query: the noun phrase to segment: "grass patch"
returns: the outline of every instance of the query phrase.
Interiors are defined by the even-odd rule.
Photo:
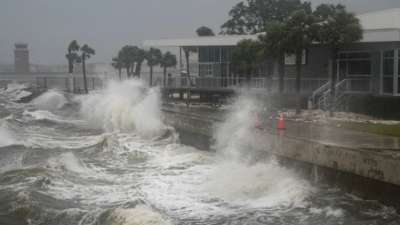
[[[385,135],[397,137],[400,137],[400,125],[394,125],[378,124],[368,123],[348,122],[337,122],[336,125],[343,128],[358,131],[377,134],[381,135]]]

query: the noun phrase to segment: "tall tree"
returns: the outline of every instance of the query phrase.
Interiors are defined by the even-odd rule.
[[[190,53],[196,53],[198,50],[198,48],[189,46],[185,46],[187,47],[183,47],[184,55],[185,53],[186,69],[186,74],[189,81],[189,85],[191,85],[192,81],[191,83],[190,63]]]
[[[139,78],[140,78],[141,74],[141,71],[142,65],[146,57],[146,51],[142,49],[139,48],[136,53],[135,58],[136,67],[135,65],[135,71],[134,75]]]
[[[165,87],[166,83],[167,69],[171,67],[175,67],[177,64],[177,60],[176,56],[169,52],[169,51],[162,55],[162,57],[160,63],[160,65],[163,69],[163,84]]]
[[[208,27],[204,26],[199,27],[196,31],[197,35],[201,37],[208,36],[215,36],[215,35],[212,29]]]
[[[242,75],[240,76],[244,76],[249,80],[250,80],[252,75],[258,67],[262,55],[260,42],[248,39],[246,40],[240,41],[237,46],[233,51],[232,54],[232,63],[236,65],[236,70]]]
[[[83,74],[84,84],[85,93],[88,94],[87,78],[86,73],[86,60],[90,58],[93,55],[95,55],[95,50],[86,44],[85,44],[80,48],[81,54],[82,70]]]
[[[114,68],[118,71],[119,80],[122,80],[121,74],[123,66],[122,60],[121,59],[120,54],[116,57],[112,58],[112,62],[111,64],[113,67]]]
[[[153,84],[153,67],[159,65],[161,60],[162,54],[160,50],[155,48],[151,48],[147,51],[146,56],[147,65],[148,65],[150,69],[149,86],[151,87]]]
[[[71,41],[67,49],[67,52],[66,57],[68,61],[68,70],[72,75],[74,68],[74,63],[78,61],[79,56],[77,53],[80,49],[80,47],[77,41],[76,40],[72,40],[74,41]]]
[[[126,70],[127,76],[129,78],[131,78],[135,63],[135,59],[138,51],[139,49],[137,46],[127,45],[120,50],[121,61],[123,65]]]
[[[272,22],[285,22],[290,16],[292,12],[303,8],[303,3],[299,0],[244,0],[233,7],[229,13],[230,19],[224,23],[221,27],[221,33],[228,34],[251,34],[260,33],[265,30],[265,25]]]
[[[288,44],[287,34],[288,32],[287,27],[284,23],[278,22],[269,23],[266,27],[265,34],[259,36],[259,39],[262,45],[264,55],[270,58],[275,59],[278,65],[279,85],[279,93],[283,94],[284,88],[285,64],[285,53],[287,52],[289,43]]]
[[[363,30],[357,17],[352,13],[347,12],[346,7],[342,5],[321,4],[314,12],[317,22],[315,26],[314,25],[316,40],[320,43],[329,47],[331,51],[329,62],[329,68],[331,89],[330,106],[330,115],[333,116],[335,96],[336,94],[336,74],[335,67],[338,51],[341,47],[360,40],[363,38]]]
[[[294,12],[286,23],[287,37],[288,40],[287,45],[289,52],[295,54],[296,58],[296,83],[297,103],[296,112],[298,115],[301,111],[301,94],[300,96],[301,88],[301,83],[303,58],[303,54],[305,50],[309,48],[309,46],[314,42],[313,28],[315,21],[310,4],[304,5],[304,9],[299,10]]]

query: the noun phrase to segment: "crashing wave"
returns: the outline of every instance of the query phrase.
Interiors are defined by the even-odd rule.
[[[56,110],[61,108],[68,102],[64,95],[56,90],[50,90],[35,98],[32,102],[32,104],[36,107],[41,110]]]
[[[19,83],[11,83],[9,84],[8,84],[6,89],[1,91],[0,93],[7,97],[12,101],[17,101],[21,100],[21,99],[29,96],[33,94],[32,93],[26,90],[29,88],[28,85]]]
[[[121,208],[114,209],[106,219],[105,224],[112,225],[171,225],[172,223],[164,218],[163,216],[149,207],[144,205],[139,205],[134,208],[127,209]]]
[[[0,125],[0,147],[4,147],[17,144],[17,142],[13,134],[10,130],[5,122],[2,122]]]
[[[144,136],[149,136],[151,137],[159,135],[164,132],[165,126],[161,120],[160,98],[158,89],[147,88],[145,84],[138,80],[128,80],[130,81],[118,82],[114,81],[108,84],[107,88],[103,91],[78,98],[81,103],[81,113],[93,126],[102,128],[109,132],[117,131],[128,132],[135,131]]]
[[[40,110],[34,111],[30,111],[26,110],[23,112],[23,116],[27,117],[34,120],[41,121],[47,121],[59,123],[75,123],[82,122],[78,120],[64,119],[61,117],[57,115],[56,115],[49,111]]]

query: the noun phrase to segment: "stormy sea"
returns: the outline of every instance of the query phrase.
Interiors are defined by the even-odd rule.
[[[110,82],[105,89],[85,95],[73,95],[54,90],[49,90],[28,103],[18,103],[21,97],[29,95],[24,85],[12,84],[0,91],[0,225],[153,225],[176,224],[243,225],[270,224],[276,225],[391,224],[400,224],[400,217],[395,209],[373,200],[362,199],[333,187],[318,185],[302,178],[294,170],[283,167],[273,158],[255,159],[245,140],[252,134],[248,117],[256,104],[249,100],[239,98],[226,118],[226,122],[216,129],[212,151],[202,151],[190,146],[181,144],[178,133],[164,123],[161,108],[161,100],[158,88],[149,88],[141,82],[133,80],[121,82]]]

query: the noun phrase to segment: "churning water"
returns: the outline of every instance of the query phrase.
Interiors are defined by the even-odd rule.
[[[215,152],[205,152],[180,144],[178,135],[163,123],[158,89],[149,89],[139,81],[111,82],[105,90],[85,96],[68,95],[52,90],[40,96],[28,104],[14,103],[15,99],[26,95],[22,87],[14,86],[0,93],[0,224],[101,225],[222,224],[399,224],[400,219],[395,210],[373,201],[363,200],[335,189],[317,187],[302,179],[294,171],[282,167],[272,158],[261,160],[254,156],[246,143],[252,137],[250,116],[257,104],[243,97],[237,101],[235,107],[224,124],[217,128],[215,134]]]

